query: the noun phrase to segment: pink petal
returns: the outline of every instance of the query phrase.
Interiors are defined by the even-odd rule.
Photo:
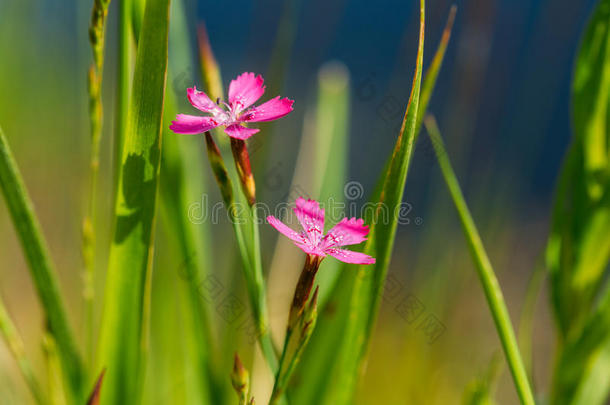
[[[181,134],[196,134],[205,132],[221,124],[213,117],[204,117],[182,114],[178,114],[175,119],[171,124],[169,128],[176,133]]]
[[[287,98],[280,99],[280,95],[258,106],[252,108],[243,114],[240,120],[243,121],[256,122],[271,121],[283,117],[292,111],[294,101]]]
[[[222,109],[208,97],[206,93],[199,91],[194,87],[187,89],[187,97],[190,103],[196,108],[204,112],[207,112],[215,114],[220,114],[224,113]]]
[[[233,124],[225,127],[225,132],[231,137],[238,139],[244,140],[248,138],[254,134],[260,131],[259,129],[251,128],[247,128],[239,124]]]
[[[246,72],[239,75],[236,79],[231,81],[229,88],[229,104],[239,112],[253,104],[256,101],[263,95],[265,88],[263,85],[264,79],[259,75],[257,76],[253,73]]]
[[[267,220],[269,224],[281,233],[289,238],[295,242],[299,243],[303,243],[305,240],[303,236],[286,225],[274,216],[267,216]]]
[[[303,243],[296,243],[296,245],[300,248],[306,253],[310,255],[313,255],[321,257],[326,257],[326,253],[317,247],[312,245],[308,240],[307,242]]]
[[[300,196],[296,201],[296,207],[294,211],[306,234],[309,240],[313,246],[317,246],[320,242],[322,237],[324,226],[324,210],[319,208],[319,203],[314,200],[306,200]]]
[[[326,253],[345,263],[360,264],[375,264],[375,258],[360,252],[355,252],[343,249],[330,248],[326,250]]]
[[[323,245],[324,248],[330,248],[338,246],[352,245],[360,243],[365,240],[369,231],[368,226],[365,226],[362,219],[350,218],[352,219],[344,218],[330,230],[324,238]]]

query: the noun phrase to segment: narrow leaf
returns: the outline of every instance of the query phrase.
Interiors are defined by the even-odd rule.
[[[63,302],[58,286],[56,273],[37,219],[35,215],[33,205],[29,197],[13,156],[3,132],[0,127],[0,185],[29,266],[32,278],[51,332],[55,338],[62,366],[66,374],[73,399],[78,402],[82,393],[84,372],[83,365],[71,330],[69,326]]]
[[[134,403],[138,402],[142,380],[143,343],[146,333],[148,302],[148,287],[152,257],[153,235],[159,172],[162,115],[166,77],[169,0],[148,0],[146,6],[136,61],[132,95],[127,124],[126,136],[123,149],[115,214],[114,237],[111,245],[103,314],[98,351],[98,370],[105,368],[108,372],[101,399],[103,404]]]
[[[439,131],[433,118],[429,117],[425,123],[443,176],[459,216],[464,234],[468,244],[472,258],[474,262],[504,351],[521,403],[527,405],[534,405],[534,397],[530,387],[526,371],[521,358],[515,335],[501,289],[473,219],[468,208],[456,177],[444,147]]]

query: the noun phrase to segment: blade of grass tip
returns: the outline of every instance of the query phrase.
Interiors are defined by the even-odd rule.
[[[0,332],[16,362],[23,377],[36,403],[40,405],[47,404],[46,399],[42,392],[41,387],[31,367],[31,364],[26,356],[23,342],[18,332],[5,307],[2,297],[0,297]]]
[[[97,181],[99,169],[99,150],[103,123],[102,84],[104,57],[106,19],[110,0],[94,0],[92,10],[89,32],[89,38],[93,55],[93,62],[90,67],[88,76],[89,112],[91,139],[89,187],[87,212],[83,220],[82,231],[82,253],[84,264],[83,285],[83,296],[85,303],[85,330],[86,352],[92,354],[93,330],[93,310],[94,288],[93,284],[95,261],[95,214]]]
[[[107,368],[108,372],[106,377],[101,400],[102,404],[136,403],[140,396],[142,364],[144,360],[142,344],[146,336],[146,332],[150,275],[159,171],[162,115],[166,77],[169,15],[169,0],[147,0],[134,71],[133,88],[119,178],[119,187],[115,213],[114,236],[111,247],[98,351],[97,369]]]
[[[62,298],[59,290],[56,273],[48,251],[47,244],[41,232],[39,223],[35,215],[32,202],[28,195],[24,184],[3,132],[0,127],[0,186],[4,195],[12,221],[15,227],[27,260],[33,281],[46,318],[57,343],[59,355],[68,383],[73,400],[79,401],[82,394],[84,371],[84,367],[68,322]]]
[[[451,35],[457,11],[457,6],[455,4],[451,6],[444,30],[438,47],[429,67],[425,73],[421,89],[421,93],[419,103],[419,107],[415,132],[415,142],[419,135],[424,118],[426,114],[429,103],[435,88],[437,79],[444,59]]]
[[[457,10],[457,6],[452,4],[442,35],[441,40],[434,55],[431,63],[424,75],[421,87],[421,91],[414,138],[414,145],[417,141],[420,133],[423,120],[427,112],[428,106],[435,89],[438,76],[443,63],[446,52],[451,36]],[[392,156],[390,156],[386,162],[369,201],[379,201],[384,183],[391,164]]]
[[[91,393],[87,402],[87,405],[99,405],[100,401],[101,389],[105,372],[103,369],[99,376]]]
[[[438,128],[434,119],[429,115],[425,120],[426,128],[431,140],[441,171],[459,215],[463,230],[469,246],[470,251],[490,309],[521,403],[527,405],[535,405],[534,399],[520,353],[515,335],[501,289],[475,224],[466,203],[455,174],[449,160]]]

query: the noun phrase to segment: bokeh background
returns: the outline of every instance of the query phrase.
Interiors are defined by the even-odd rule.
[[[554,181],[570,139],[570,83],[575,52],[594,0],[459,0],[455,27],[430,108],[438,120],[451,157],[505,293],[514,324],[518,322],[528,281],[546,241]],[[185,1],[194,50],[196,26],[204,20],[226,84],[239,72],[252,71],[279,77],[277,91],[296,100],[295,111],[275,127],[266,163],[254,167],[264,201],[275,205],[289,193],[299,145],[309,106],[315,101],[319,69],[331,60],[345,65],[339,69],[349,74],[350,102],[348,180],[360,182],[365,194],[352,202],[364,204],[393,145],[409,95],[417,43],[418,6],[415,1],[284,1],[266,0],[221,2]],[[499,357],[499,342],[454,211],[425,135],[419,139],[409,174],[405,199],[410,205],[409,224],[400,225],[389,275],[399,292],[384,298],[367,368],[357,398],[357,404],[458,404],[467,386]],[[74,326],[82,323],[80,232],[85,203],[89,143],[86,74],[91,58],[87,35],[91,2],[71,0],[0,0],[0,124],[6,133],[31,194],[57,266]],[[24,338],[28,353],[38,365],[42,361],[40,308],[4,203],[0,205],[0,291]],[[113,1],[109,15],[104,93],[105,120],[101,173],[111,171],[118,4]],[[554,325],[544,288],[536,307],[533,350],[536,386],[543,393],[547,388],[553,355]],[[110,225],[111,177],[101,175],[98,227],[98,297],[102,289]],[[23,403],[25,387],[5,346],[0,344],[0,404]],[[413,321],[406,320],[398,308],[404,297],[415,297],[445,327],[434,341]],[[451,1],[430,0],[427,5],[425,65],[440,40]],[[180,258],[163,255],[158,245],[155,272],[164,283],[153,288],[161,295],[180,283]],[[184,101],[184,88],[199,82],[196,62],[173,71],[168,78],[168,90]],[[500,359],[496,398],[500,404],[518,403],[507,370]],[[292,293],[293,285],[275,281],[270,292],[272,314]],[[210,225],[216,244],[226,247],[234,242],[226,224]],[[270,266],[276,234],[263,231],[264,262]],[[232,271],[227,258],[217,254],[212,260],[220,271]],[[273,52],[279,46],[289,51],[279,56]],[[272,64],[274,56],[287,61]],[[159,396],[159,403],[172,403]]]

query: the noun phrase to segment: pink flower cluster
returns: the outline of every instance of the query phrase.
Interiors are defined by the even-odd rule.
[[[195,87],[187,89],[188,101],[197,109],[210,115],[200,116],[179,114],[169,127],[177,134],[195,134],[204,133],[216,127],[224,127],[224,131],[232,138],[244,140],[259,132],[259,129],[249,128],[243,124],[256,122],[271,121],[282,117],[292,112],[294,100],[278,96],[257,106],[252,106],[263,94],[265,90],[264,82],[261,76],[246,72],[231,81],[229,88],[228,103],[220,100],[214,102],[204,92],[198,91]],[[346,263],[363,264],[374,264],[376,259],[365,254],[343,249],[341,247],[360,243],[365,240],[369,232],[362,219],[344,218],[324,235],[324,212],[316,201],[298,197],[294,211],[303,229],[303,232],[296,232],[273,216],[267,218],[270,225],[289,238],[308,255],[321,259],[329,255]]]

